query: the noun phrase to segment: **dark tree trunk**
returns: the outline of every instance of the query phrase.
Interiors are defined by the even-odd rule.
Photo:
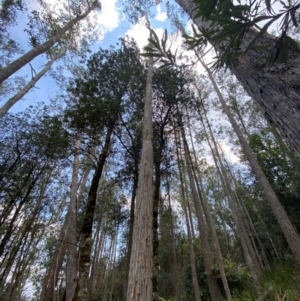
[[[130,213],[129,226],[129,230],[128,247],[127,254],[126,273],[126,281],[124,291],[124,300],[126,300],[128,281],[129,271],[131,254],[132,246],[133,227],[134,225],[135,205],[135,201],[137,189],[138,181],[138,170],[137,167],[134,176],[133,183],[131,201]]]
[[[88,195],[83,221],[82,227],[80,232],[81,238],[81,244],[79,260],[79,272],[80,278],[79,283],[78,300],[83,301],[87,301],[88,289],[88,280],[90,265],[90,258],[92,246],[92,231],[94,216],[95,209],[97,197],[97,192],[99,183],[102,173],[105,162],[109,152],[114,125],[112,123],[107,129],[105,141],[103,148],[98,158],[97,164],[92,180]]]

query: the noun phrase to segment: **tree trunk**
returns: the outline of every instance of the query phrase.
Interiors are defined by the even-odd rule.
[[[47,41],[42,44],[37,46],[29,51],[25,54],[11,63],[0,71],[0,83],[1,83],[13,74],[39,55],[47,51],[57,42],[62,38],[65,33],[69,30],[77,23],[88,16],[90,12],[94,9],[99,5],[97,1],[94,1],[93,3],[87,10],[84,14],[76,16],[75,18],[71,20],[61,29]]]
[[[67,253],[66,276],[66,301],[72,301],[74,296],[77,285],[78,279],[78,268],[77,261],[78,257],[77,248],[77,196],[78,184],[79,162],[80,145],[81,135],[79,131],[76,136],[73,167],[71,187],[70,200],[68,216],[67,234],[66,238],[67,244]]]
[[[300,108],[299,104],[300,92],[300,60],[299,51],[289,50],[289,56],[286,63],[276,64],[270,68],[266,62],[266,59],[262,59],[257,64],[257,59],[263,54],[263,50],[254,49],[249,51],[239,58],[235,67],[229,67],[232,72],[238,79],[248,94],[256,101],[264,115],[270,124],[274,124],[279,130],[290,146],[300,153]],[[201,18],[195,18],[193,10],[194,6],[192,0],[175,0],[189,16],[201,31],[201,28],[210,26],[210,22],[206,22]],[[258,33],[250,29],[245,35],[241,48],[244,50]],[[260,44],[264,45],[270,48],[270,42],[275,48],[275,42],[273,37],[266,33],[259,40]],[[219,45],[214,43],[216,50]]]
[[[198,167],[197,162],[195,162],[197,173],[194,169],[194,174],[196,181],[199,194],[201,200],[202,198],[202,204],[206,218],[207,218],[207,223],[211,233],[213,245],[215,256],[220,272],[223,285],[227,300],[231,300],[232,297],[231,294],[226,276],[224,269],[223,258],[220,246],[215,227],[210,210],[208,200],[205,193],[203,184],[201,174]],[[196,161],[196,154],[192,137],[191,132],[190,124],[190,120],[188,120],[188,126],[190,133],[190,137],[194,158]],[[200,187],[198,187],[199,182]],[[198,180],[197,178],[198,175]]]
[[[206,131],[205,125],[200,112],[199,111],[199,116],[203,125],[203,127],[209,146],[211,150],[214,161],[216,168],[221,180],[223,188],[226,193],[228,197],[229,204],[231,208],[236,226],[238,234],[242,247],[244,255],[245,260],[249,268],[253,281],[253,285],[255,290],[258,296],[260,293],[260,284],[258,279],[261,274],[261,270],[251,243],[248,233],[242,220],[240,214],[236,199],[234,193],[231,188],[230,182],[228,178],[219,153],[217,147],[209,122],[208,124],[212,140],[215,147],[215,152],[210,142],[209,137]],[[221,171],[218,165],[218,161],[221,167]],[[207,117],[205,113],[205,117]]]
[[[173,216],[173,212],[171,204],[170,188],[169,177],[167,174],[167,184],[168,204],[168,208],[170,212],[171,222],[170,220],[171,230],[172,248],[173,258],[174,268],[173,266],[174,276],[174,286],[176,295],[176,299],[177,301],[181,301],[181,280],[180,282],[178,263],[176,253],[175,233],[174,227]]]
[[[152,289],[153,251],[153,234],[152,230],[153,220],[153,142],[152,113],[152,88],[153,66],[153,58],[149,59],[146,87],[146,93],[144,109],[143,134],[142,151],[140,167],[136,200],[136,212],[133,233],[133,237],[127,293],[127,301],[152,301]]]
[[[80,233],[81,237],[81,245],[79,259],[79,273],[80,277],[79,282],[78,299],[81,301],[86,301],[88,296],[88,282],[90,266],[90,258],[92,247],[92,229],[93,225],[95,208],[96,204],[99,181],[101,177],[105,162],[109,152],[111,140],[112,135],[115,122],[117,117],[115,115],[115,121],[110,126],[108,126],[105,140],[103,148],[98,158],[97,165],[94,173],[89,191],[84,215],[83,222]]]
[[[300,262],[300,235],[296,231],[291,222],[275,193],[251,148],[242,133],[232,114],[223,97],[215,81],[211,72],[205,64],[201,61],[202,64],[208,73],[208,75],[216,91],[219,99],[222,105],[222,107],[230,122],[238,138],[244,152],[255,175],[274,214],[286,239],[289,246],[295,258]],[[294,128],[296,125],[294,123]]]
[[[185,196],[185,189],[183,179],[184,176],[182,170],[180,161],[181,161],[179,157],[178,144],[179,143],[175,142],[176,144],[177,162],[178,166],[180,183],[181,191],[182,202],[183,202],[182,206],[184,210],[186,225],[188,237],[189,246],[190,254],[191,269],[192,275],[192,279],[195,297],[195,301],[201,301],[201,297],[198,280],[196,266],[196,262],[194,250],[191,233],[189,222],[189,218],[187,208],[187,202]],[[177,137],[174,139],[177,140]]]
[[[132,247],[133,229],[134,225],[135,205],[135,201],[137,189],[138,181],[138,169],[136,168],[135,170],[133,182],[130,211],[129,226],[128,248],[127,253],[126,272],[126,279],[124,291],[124,300],[126,299],[127,293],[128,282],[129,272],[131,253]]]
[[[212,255],[208,239],[206,226],[201,206],[199,198],[197,192],[195,184],[195,180],[193,176],[191,165],[190,155],[186,139],[184,130],[181,124],[181,129],[184,147],[185,158],[187,166],[188,175],[195,206],[196,215],[197,215],[201,244],[201,248],[203,253],[205,270],[206,270],[209,289],[212,301],[222,300],[222,296],[220,288],[216,278],[213,274],[213,262]]]
[[[27,93],[31,90],[43,75],[49,70],[56,60],[57,60],[62,57],[65,53],[67,49],[67,47],[65,47],[61,49],[61,50],[58,54],[54,55],[51,59],[38,74],[34,77],[16,94],[7,101],[0,109],[0,118],[4,116],[14,104],[15,104]]]

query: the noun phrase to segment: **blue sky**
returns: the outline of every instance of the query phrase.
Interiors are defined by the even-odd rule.
[[[99,47],[106,48],[117,43],[119,38],[128,35],[134,38],[141,49],[147,42],[149,33],[144,24],[144,19],[138,24],[130,24],[122,12],[121,1],[113,0],[102,0],[102,11],[97,13],[97,18],[95,23],[98,31],[102,32],[101,38],[90,47],[94,53]],[[57,91],[58,87],[55,81],[51,76],[46,74],[26,96],[11,108],[9,112],[14,113],[23,111],[30,105],[34,105],[41,101],[48,103],[50,98]],[[11,29],[11,36],[24,48],[25,52],[29,50],[28,35],[24,30],[27,26],[27,16],[30,10],[38,9],[38,4],[34,1],[30,1],[28,7],[28,11],[18,17],[18,25]],[[170,28],[170,23],[167,19],[166,8],[164,4],[153,7],[153,15],[155,16],[151,21],[152,28],[155,29],[159,37],[161,37],[165,28]],[[36,72],[40,71],[47,61],[45,56],[41,55],[35,59],[31,63]],[[28,64],[17,73],[21,75],[27,75],[27,80],[31,80],[31,69]],[[59,61],[53,66],[53,70],[59,65],[63,64],[63,61]],[[56,0],[46,0],[54,7]],[[7,100],[2,99],[1,105]]]

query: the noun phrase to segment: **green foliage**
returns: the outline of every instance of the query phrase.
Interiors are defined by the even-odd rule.
[[[234,66],[237,62],[239,57],[243,55],[252,49],[258,49],[263,50],[264,57],[267,58],[267,62],[270,66],[275,63],[284,63],[287,59],[289,50],[298,50],[298,46],[297,42],[287,35],[287,31],[290,26],[298,26],[299,22],[297,14],[300,3],[293,5],[291,3],[287,5],[281,2],[284,7],[279,13],[275,14],[272,8],[269,0],[265,1],[268,14],[263,15],[259,13],[260,7],[260,1],[253,1],[248,5],[241,5],[240,1],[236,4],[231,0],[218,0],[212,1],[194,0],[195,6],[195,18],[202,18],[211,24],[209,28],[200,28],[201,34],[193,27],[194,36],[185,35],[186,41],[190,48],[202,45],[206,45],[207,41],[216,46],[218,51],[217,59],[213,66],[218,69],[225,66],[230,67]],[[271,25],[280,19],[280,30],[281,34],[275,39],[271,38],[267,44],[263,36]],[[242,47],[241,46],[245,37],[249,31],[255,33],[250,42],[248,40],[246,45]],[[258,24],[261,22],[265,22],[261,29]],[[258,31],[253,31],[254,26]],[[257,62],[262,58],[259,56]]]
[[[249,143],[257,157],[265,173],[280,201],[284,207],[293,223],[299,232],[300,230],[300,213],[299,215],[300,209],[299,201],[300,193],[300,182],[299,159],[296,155],[289,151],[284,143],[278,135],[276,140],[270,129],[266,129],[251,135]]]
[[[261,281],[262,285],[263,293],[266,297],[263,299],[267,301],[272,301],[276,300],[281,301],[298,301],[300,293],[300,278],[299,265],[295,262],[291,262],[287,261],[287,262],[278,263],[273,265],[272,268],[265,270]],[[234,301],[243,300],[255,301],[257,299],[254,293],[249,287],[240,293],[235,293],[233,299]]]

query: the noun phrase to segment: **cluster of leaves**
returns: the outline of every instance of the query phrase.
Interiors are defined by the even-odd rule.
[[[261,1],[253,1],[248,5],[239,4],[235,5],[232,0],[223,0],[207,1],[194,0],[195,5],[194,10],[195,13],[194,18],[202,18],[211,25],[207,27],[200,28],[201,33],[193,26],[193,36],[185,35],[186,41],[190,48],[206,45],[208,41],[217,47],[219,53],[213,66],[218,69],[226,65],[228,68],[234,66],[240,56],[251,50],[255,49],[264,50],[264,53],[270,52],[270,46],[274,50],[266,56],[268,64],[281,63],[287,60],[289,49],[297,50],[298,46],[297,42],[287,35],[287,30],[292,25],[296,27],[299,25],[299,16],[296,15],[300,7],[300,3],[294,4],[286,4],[282,1],[280,1],[284,8],[279,13],[275,13],[272,8],[270,0],[265,0],[265,5],[266,9],[261,13]],[[272,24],[277,21],[280,21],[280,34],[276,39],[271,36],[267,44],[262,43],[262,38]],[[245,35],[250,33],[250,42],[248,36],[246,46],[240,47],[245,39]],[[261,29],[258,24],[261,22],[265,23]]]

